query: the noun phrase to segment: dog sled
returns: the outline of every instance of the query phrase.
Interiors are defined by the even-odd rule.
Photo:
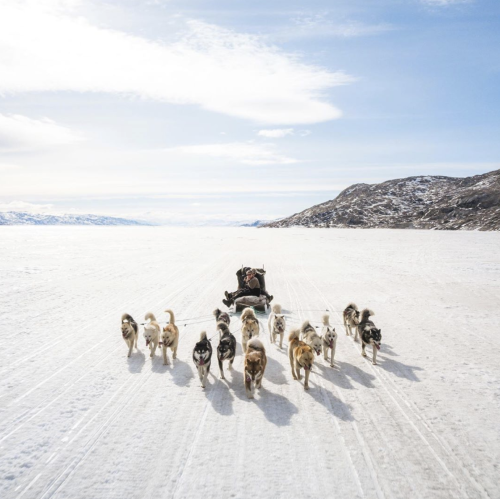
[[[265,276],[266,272],[264,268],[256,268],[256,277],[259,281],[261,293],[261,296],[243,296],[235,300],[235,312],[242,312],[246,307],[251,307],[260,312],[266,312],[269,306],[269,302],[264,292],[266,292]],[[246,267],[242,266],[236,273],[238,284],[238,290],[245,288],[245,278],[247,271],[251,269],[251,267]]]

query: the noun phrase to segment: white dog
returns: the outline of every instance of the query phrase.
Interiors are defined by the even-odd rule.
[[[323,318],[322,339],[324,358],[325,361],[328,360],[328,350],[331,349],[330,363],[330,367],[334,367],[334,359],[336,348],[337,338],[337,334],[334,328],[330,325],[329,320],[329,315],[324,315]]]
[[[242,334],[242,344],[243,352],[246,352],[247,348],[247,344],[249,340],[255,337],[259,337],[260,326],[257,317],[256,317],[253,309],[249,308],[245,308],[241,315],[241,320],[242,324],[241,328]]]
[[[314,352],[319,356],[322,351],[322,339],[317,333],[314,327],[310,323],[309,321],[305,321],[302,325],[300,329],[302,339],[307,345],[311,347]]]
[[[153,313],[149,312],[145,314],[145,321],[149,320],[151,322],[144,324],[144,337],[146,342],[146,346],[149,346],[150,350],[150,357],[154,357],[156,350],[158,346],[160,334],[160,326],[155,317]]]
[[[274,344],[278,335],[280,336],[280,348],[282,348],[282,345],[284,334],[286,327],[286,323],[284,314],[282,314],[282,310],[281,305],[275,304],[272,308],[271,314],[269,315],[268,326],[270,334],[270,341]]]

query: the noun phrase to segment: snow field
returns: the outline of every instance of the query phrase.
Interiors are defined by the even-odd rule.
[[[500,368],[497,360],[500,275],[500,236],[496,233],[370,230],[173,229],[161,227],[4,227],[0,239],[0,453],[0,497],[134,498],[151,497],[263,497],[472,498],[498,497]],[[241,331],[236,332],[238,355],[224,382],[220,379],[215,353],[218,338],[213,338],[214,355],[208,387],[202,390],[190,355],[201,330],[216,334],[212,310],[222,306],[223,291],[236,288],[235,272],[242,264],[259,266],[265,263],[267,288],[289,316],[287,332],[306,318],[318,326],[326,308],[339,335],[335,370],[317,356],[307,393],[291,374],[286,350],[270,344],[266,317],[259,316],[268,362],[263,387],[253,400],[247,400],[242,379]],[[148,310],[163,322],[166,308],[174,309],[180,331],[179,357],[171,366],[163,366],[160,352],[151,360],[140,329],[139,349],[127,360],[127,348],[120,335],[120,316],[127,311],[140,323]],[[374,323],[382,329],[382,347],[375,366],[360,356],[360,345],[344,335],[340,312],[350,300],[375,310]],[[240,326],[237,315],[230,325],[235,332]]]

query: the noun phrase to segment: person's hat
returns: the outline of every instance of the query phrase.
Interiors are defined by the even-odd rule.
[[[254,268],[250,269],[246,272],[247,275],[252,274],[256,274],[256,269],[252,269]]]

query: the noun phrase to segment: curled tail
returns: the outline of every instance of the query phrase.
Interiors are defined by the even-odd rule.
[[[156,319],[154,314],[150,312],[147,312],[145,316],[145,320],[156,321]]]
[[[125,313],[124,313],[121,318],[121,321],[122,323],[127,322],[131,323],[135,322],[133,318],[129,314]]]
[[[200,335],[200,342],[207,339],[207,335],[206,331],[202,331]]]
[[[293,329],[290,333],[290,334],[288,338],[289,342],[293,341],[294,340],[299,340],[299,330],[297,329]]]
[[[351,302],[347,305],[346,309],[350,308],[356,310],[357,312],[358,308],[357,305],[353,302]]]
[[[369,317],[375,315],[374,312],[369,309],[363,309],[363,310],[361,313],[361,322],[365,322],[368,321]]]
[[[302,325],[300,329],[300,330],[303,335],[308,328],[312,328],[311,324],[310,324],[309,320],[306,320]]]
[[[230,330],[226,323],[221,321],[217,323],[217,330],[221,331],[222,335],[227,334],[225,333],[230,333]]]
[[[168,309],[164,311],[169,314],[170,318],[169,323],[173,325],[175,325],[175,317],[173,311],[169,309]]]
[[[327,314],[323,315],[322,319],[323,321],[323,325],[327,326],[330,325],[329,320],[329,316],[330,315]]]
[[[213,311],[213,314],[218,322],[219,318],[219,317],[221,313],[222,313],[220,309],[219,310],[218,308]]]
[[[272,308],[272,312],[276,314],[281,314],[282,312],[282,308],[280,304],[274,304]]]

